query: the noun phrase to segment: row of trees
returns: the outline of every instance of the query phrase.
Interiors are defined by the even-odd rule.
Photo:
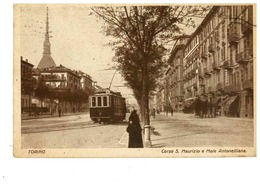
[[[133,91],[140,108],[143,121],[147,128],[150,123],[149,114],[149,97],[156,88],[165,65],[163,58],[166,50],[165,46],[179,35],[184,34],[182,27],[184,26],[188,27],[189,26],[196,27],[194,18],[198,17],[202,17],[208,12],[209,8],[208,6],[103,6],[101,7],[93,7],[92,9],[96,16],[105,21],[104,30],[105,34],[112,37],[114,41],[110,42],[115,52],[115,57],[114,59],[117,63],[118,69],[122,74],[129,86]],[[148,147],[150,140],[150,135],[146,135],[145,137]],[[149,130],[145,132],[149,134]]]
[[[88,103],[88,97],[93,93],[93,89],[86,90],[78,89],[73,91],[69,88],[54,88],[49,85],[46,85],[45,80],[40,77],[37,82],[36,78],[31,77],[26,78],[28,79],[22,80],[22,94],[26,94],[29,95],[29,102],[32,97],[32,96],[36,98],[41,102],[41,108],[44,100],[49,100],[50,104],[50,112],[52,115],[53,111],[53,105],[55,101],[58,101],[58,103],[62,103],[66,102],[70,104],[71,106],[75,104],[75,110],[80,111],[82,105]],[[30,106],[29,108],[29,115],[30,113]]]

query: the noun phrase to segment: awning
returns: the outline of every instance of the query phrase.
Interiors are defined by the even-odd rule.
[[[219,97],[217,97],[213,99],[212,102],[213,105],[217,105],[221,102],[221,98]]]
[[[230,97],[228,97],[222,101],[222,106],[226,104],[230,99]]]
[[[225,105],[228,107],[230,107],[232,103],[236,100],[238,96],[234,96],[230,97],[229,101],[227,101]]]

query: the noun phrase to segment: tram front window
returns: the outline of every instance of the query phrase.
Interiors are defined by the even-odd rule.
[[[103,106],[107,106],[107,97],[103,97]]]
[[[94,97],[92,97],[92,105],[93,107],[96,106],[96,98]]]
[[[98,97],[98,106],[101,106],[101,97]]]

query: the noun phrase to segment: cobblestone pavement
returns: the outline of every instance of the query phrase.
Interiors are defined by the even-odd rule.
[[[154,129],[151,134],[152,148],[175,147],[249,147],[254,145],[254,123],[252,119],[230,118],[225,117],[207,118],[195,118],[193,114],[174,113],[173,117],[164,115],[156,115],[156,118],[151,117],[151,125]],[[127,122],[122,122],[107,124],[93,124],[88,115],[86,114],[79,115],[58,117],[40,119],[26,120],[22,120],[22,148],[126,148],[128,143],[128,134],[124,131],[126,130]]]
[[[231,118],[226,117],[204,118],[195,118],[193,114],[174,113],[173,116],[157,115],[155,119],[151,119],[151,124],[155,129],[152,135],[152,142],[153,146],[158,148],[163,147],[229,147],[250,147],[254,145],[254,123],[253,119]]]

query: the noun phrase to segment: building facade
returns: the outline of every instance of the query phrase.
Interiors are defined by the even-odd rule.
[[[22,112],[27,111],[28,111],[28,108],[31,107],[32,99],[31,101],[31,96],[32,94],[34,81],[32,77],[32,70],[34,65],[28,62],[28,59],[25,60],[24,61],[22,56],[20,62],[21,66],[21,108]]]
[[[218,114],[221,115],[239,117],[253,117],[253,31],[253,6],[214,6],[198,28],[193,34],[186,46],[184,60],[184,96],[185,100],[198,98],[203,101],[207,101],[208,105],[207,115],[214,116]]]
[[[166,83],[165,90],[165,95],[166,109],[167,111],[180,112],[182,111],[182,106],[184,98],[184,93],[183,72],[183,67],[184,49],[190,37],[191,36],[185,35],[178,37],[174,45],[171,50],[169,59],[168,60],[168,69],[166,70],[165,77],[165,85]]]
[[[74,91],[78,89],[81,89],[81,82],[80,84],[81,77],[80,77],[78,72],[65,67],[66,66],[59,65],[61,66],[52,67],[48,68],[38,69],[39,72],[41,77],[47,85],[54,89],[55,88],[65,89],[69,89],[72,91]]]
[[[90,75],[87,74],[81,71],[78,72],[78,73],[81,78],[80,80],[81,88],[82,89],[85,91],[90,92],[94,91],[93,86],[93,81]]]
[[[164,87],[160,87],[157,92],[156,95],[156,109],[157,113],[165,112],[166,110],[165,95],[165,91]]]

